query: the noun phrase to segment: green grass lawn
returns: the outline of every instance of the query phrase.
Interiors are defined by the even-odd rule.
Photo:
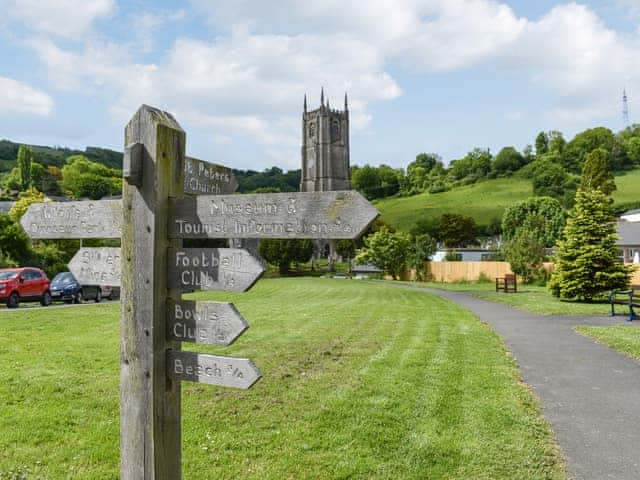
[[[605,301],[595,301],[591,303],[586,303],[571,301],[564,301],[552,296],[545,287],[532,285],[518,285],[518,293],[495,292],[495,284],[491,282],[444,283],[438,282],[419,282],[414,284],[446,290],[463,291],[480,298],[507,305],[536,314],[551,315],[608,315],[610,311],[609,303]]]
[[[252,358],[265,377],[250,390],[242,391],[195,384],[183,384],[183,467],[185,479],[326,479],[565,479],[563,464],[546,422],[541,418],[538,402],[520,381],[518,371],[497,335],[466,311],[439,298],[420,292],[347,280],[299,278],[260,281],[248,294],[198,293],[191,297],[233,301],[252,326],[231,348],[199,348],[199,350]],[[119,375],[118,366],[119,304],[0,312],[0,479],[115,479],[119,477]]]
[[[639,360],[640,360],[640,328],[634,324],[628,325],[621,325],[602,327],[594,327],[580,326],[574,329],[584,335],[593,338],[615,350]]]

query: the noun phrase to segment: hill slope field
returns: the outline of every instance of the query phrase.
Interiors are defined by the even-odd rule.
[[[488,225],[494,219],[501,219],[504,209],[516,202],[532,196],[531,180],[512,177],[484,181],[471,185],[456,188],[446,192],[434,194],[425,193],[409,197],[383,199],[374,203],[381,213],[381,219],[398,230],[409,231],[419,222],[428,221],[437,221],[443,213],[456,213],[472,216],[478,225]],[[614,205],[640,201],[640,168],[617,175],[615,179],[618,190],[613,193]]]

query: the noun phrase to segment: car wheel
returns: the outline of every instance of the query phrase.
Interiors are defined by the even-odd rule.
[[[81,304],[83,300],[83,296],[81,288],[76,294],[74,300],[75,303],[77,304]]]
[[[52,302],[52,298],[49,292],[45,292],[40,302],[42,306],[49,306]]]
[[[10,308],[18,308],[19,304],[19,296],[17,292],[13,292],[9,297],[7,301],[7,307]]]
[[[102,292],[101,288],[98,288],[96,293],[95,302],[98,303],[101,301],[102,297]]]

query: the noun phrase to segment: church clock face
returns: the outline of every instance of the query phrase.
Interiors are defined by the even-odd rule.
[[[308,129],[308,134],[309,138],[314,138],[315,136],[315,123],[310,121]]]

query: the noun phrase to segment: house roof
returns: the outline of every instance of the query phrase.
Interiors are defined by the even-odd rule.
[[[635,210],[631,210],[624,212],[622,216],[632,215],[636,214],[640,214],[640,209],[633,209]]]
[[[626,222],[622,221],[617,223],[617,232],[620,238],[616,243],[620,246],[640,246],[640,223],[632,222]]]

